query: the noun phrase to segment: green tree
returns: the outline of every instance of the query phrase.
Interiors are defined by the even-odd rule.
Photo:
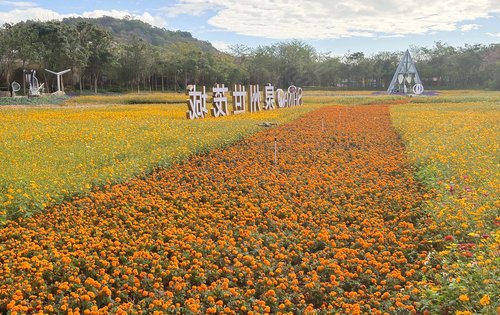
[[[480,75],[485,81],[485,86],[492,89],[496,90],[500,90],[500,44],[493,44],[488,47],[484,53],[480,69]]]
[[[275,53],[277,57],[278,67],[278,72],[280,76],[278,84],[281,86],[286,87],[292,83],[299,85],[313,85],[317,80],[316,75],[314,72],[314,65],[318,59],[317,51],[311,46],[301,41],[293,40],[294,41],[278,43],[275,47]]]
[[[11,83],[11,77],[14,70],[17,56],[17,52],[14,47],[15,39],[13,35],[12,26],[11,24],[4,24],[0,30],[0,75],[6,80],[8,85],[12,84]]]
[[[341,82],[343,77],[342,76],[346,67],[341,61],[339,57],[334,57],[326,56],[328,57],[323,57],[321,61],[317,63],[315,71],[319,79],[318,85],[326,87],[337,87]]]
[[[97,93],[98,81],[102,74],[112,61],[113,56],[111,51],[112,35],[107,31],[99,28],[93,24],[83,21],[79,21],[75,27],[78,33],[77,39],[75,43],[72,61],[74,69],[77,71],[79,78],[80,91],[82,92],[83,86],[82,84],[83,80],[82,76],[84,72],[88,73],[93,84],[94,93]]]
[[[40,56],[38,52],[36,43],[38,42],[38,33],[32,21],[28,21],[26,22],[21,22],[14,25],[10,28],[12,42],[11,45],[12,49],[16,52],[15,56],[17,60],[20,60],[22,69],[25,69],[28,65],[33,64],[37,64],[41,62]],[[23,74],[23,85],[23,94],[26,94],[26,86],[25,77]]]
[[[392,52],[380,52],[375,55],[371,58],[372,66],[372,74],[377,83],[376,87],[386,90],[397,68],[400,57],[398,53]]]
[[[150,45],[140,38],[135,36],[129,43],[122,45],[122,49],[120,51],[119,63],[121,76],[120,77],[128,82],[131,86],[135,86],[139,94],[140,91],[140,86],[146,74],[148,74],[151,68],[151,61],[150,56],[151,50]]]

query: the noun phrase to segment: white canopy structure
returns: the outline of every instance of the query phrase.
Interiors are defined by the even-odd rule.
[[[408,93],[421,94],[424,89],[416,68],[415,64],[412,59],[408,49],[406,50],[400,61],[398,66],[387,91],[388,94],[399,93],[410,94]]]

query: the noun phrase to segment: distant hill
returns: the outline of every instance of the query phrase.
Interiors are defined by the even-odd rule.
[[[89,22],[110,31],[116,39],[127,42],[131,40],[134,36],[138,36],[154,46],[166,46],[177,43],[182,42],[190,43],[199,46],[202,51],[209,52],[217,52],[217,49],[213,47],[211,43],[207,41],[202,41],[192,37],[191,33],[183,31],[172,31],[161,28],[155,27],[139,20],[127,19],[119,19],[107,16],[103,17],[95,18],[72,17],[63,19],[63,22],[67,24],[74,25],[81,21]]]

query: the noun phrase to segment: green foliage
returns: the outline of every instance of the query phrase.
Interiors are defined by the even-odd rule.
[[[13,97],[15,98],[7,97],[0,97],[0,106],[5,105],[45,105],[49,104],[54,105],[58,105],[63,103],[68,100],[68,96],[42,96],[40,97],[30,97],[32,98],[24,97]]]

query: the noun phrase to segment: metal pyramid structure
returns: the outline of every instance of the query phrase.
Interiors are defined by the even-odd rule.
[[[421,94],[423,91],[423,86],[417,71],[415,64],[412,59],[408,49],[406,50],[400,61],[396,71],[392,79],[387,92],[388,94],[397,93],[402,93],[406,94],[410,93]]]

